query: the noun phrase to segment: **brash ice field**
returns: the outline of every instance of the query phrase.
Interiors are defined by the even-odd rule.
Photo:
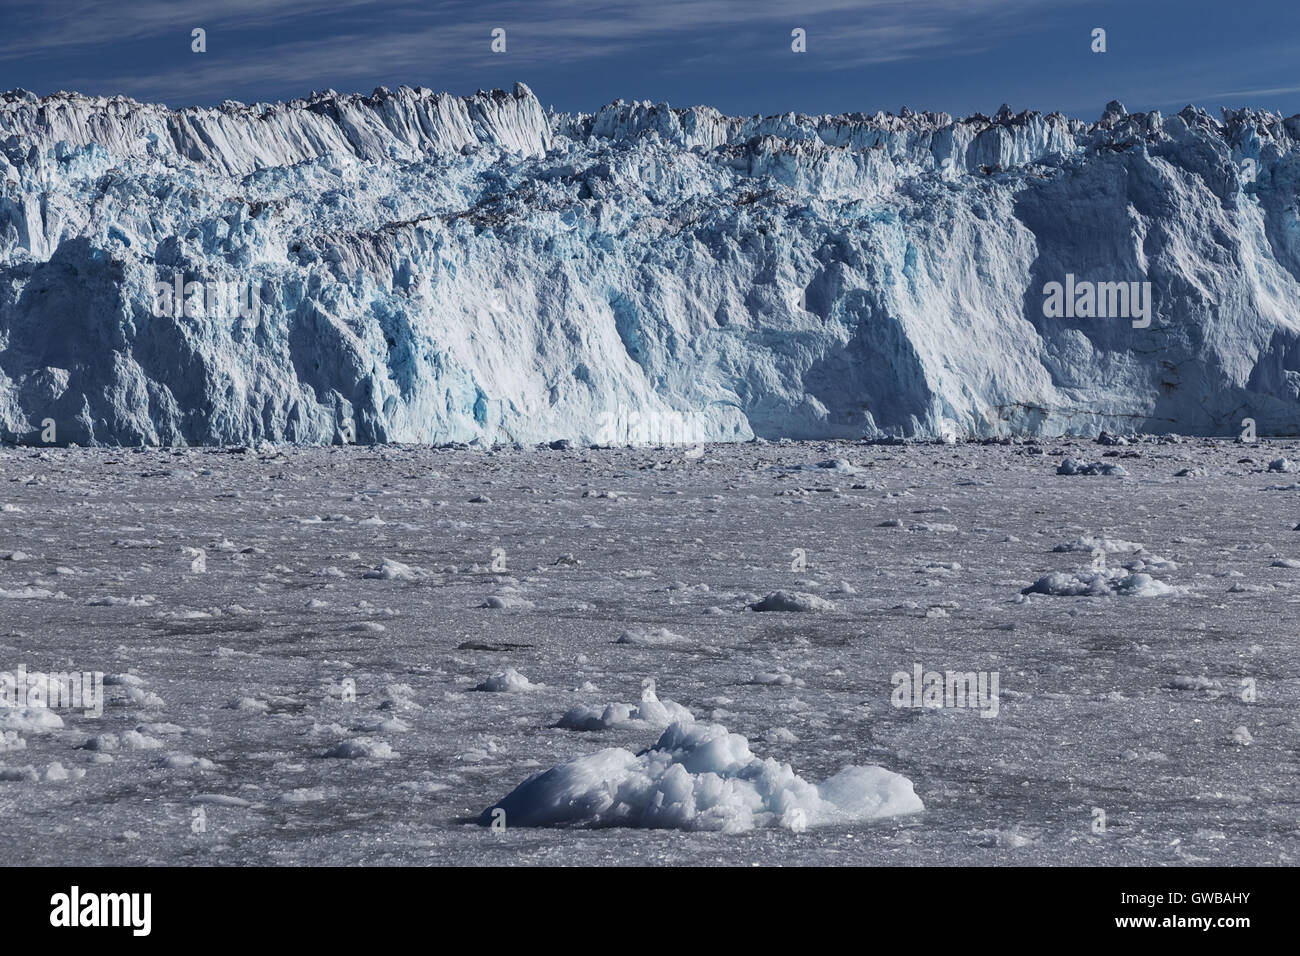
[[[0,454],[0,669],[104,673],[102,715],[7,700],[0,708],[0,822],[6,863],[426,863],[1293,864],[1300,855],[1299,670],[1291,625],[1300,596],[1300,442],[1163,438],[1112,445],[1067,439],[966,443],[757,442],[684,448],[285,447],[4,449]],[[924,696],[927,673],[973,677],[969,698]]]

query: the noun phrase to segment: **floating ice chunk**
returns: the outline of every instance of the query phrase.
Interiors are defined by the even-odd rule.
[[[1143,554],[1123,566],[1128,570],[1135,572],[1166,572],[1178,570],[1177,563],[1157,555]]]
[[[676,581],[668,585],[665,590],[670,591],[698,591],[707,592],[711,590],[707,583],[690,584],[680,581]]]
[[[368,737],[360,737],[341,742],[324,753],[324,757],[347,759],[392,759],[400,756],[387,742],[375,740]]]
[[[603,708],[580,705],[566,711],[553,727],[582,731],[598,731],[614,727],[623,726],[641,721],[639,715],[632,717],[637,710],[635,705],[620,703],[609,703]]]
[[[427,573],[424,569],[410,565],[388,558],[384,558],[380,566],[364,573],[363,578],[369,579],[405,581],[416,581],[427,577]]]
[[[604,708],[577,706],[567,711],[554,726],[560,728],[584,731],[597,731],[616,727],[645,726],[655,729],[662,729],[675,722],[689,723],[694,720],[693,714],[685,707],[671,700],[657,698],[654,680],[648,678],[642,682],[641,702],[636,705],[609,703]]]
[[[8,589],[0,588],[0,599],[28,600],[43,599],[66,599],[67,595],[62,592],[56,592],[40,587],[26,586],[14,589]]]
[[[209,759],[181,753],[175,753],[164,756],[158,761],[158,765],[163,768],[181,770],[196,769],[202,771],[210,771],[217,770],[218,766]]]
[[[173,736],[188,733],[185,727],[169,722],[150,722],[138,725],[135,729],[143,733],[152,734],[162,736]]]
[[[222,708],[247,712],[265,713],[270,710],[270,706],[268,702],[245,696],[231,700]]]
[[[322,801],[328,798],[328,791],[323,787],[315,787],[311,788],[299,788],[282,793],[276,800],[277,803],[291,805]]]
[[[126,703],[148,709],[157,709],[165,706],[164,700],[157,694],[140,687],[130,686],[125,688]]]
[[[958,562],[952,562],[932,561],[927,563],[924,567],[917,570],[921,573],[940,574],[952,573],[962,570],[962,565]]]
[[[43,706],[32,707],[28,706],[12,707],[0,703],[0,732],[11,731],[18,733],[46,733],[61,729],[65,726],[62,718],[51,710]]]
[[[651,629],[641,628],[632,628],[624,631],[615,642],[619,644],[641,646],[664,646],[680,644],[687,642],[687,638],[670,631],[666,628],[660,627]]]
[[[154,605],[155,599],[152,595],[139,595],[123,598],[124,597],[108,596],[91,599],[86,603],[90,606],[129,607],[148,607]]]
[[[489,692],[522,692],[535,690],[545,686],[539,683],[535,684],[514,668],[507,668],[504,672],[491,676],[476,686],[474,690]]]
[[[103,682],[105,686],[123,686],[142,687],[145,683],[144,679],[132,673],[122,673],[118,674],[110,674],[105,676]]]
[[[1101,551],[1109,554],[1139,552],[1144,549],[1142,544],[1121,539],[1114,539],[1101,536],[1082,536],[1055,546],[1052,550],[1056,553],[1073,553],[1077,552],[1090,553]]]
[[[802,592],[790,592],[780,590],[768,593],[763,599],[749,605],[754,611],[763,612],[775,611],[790,612],[805,612],[830,610],[834,608],[833,603],[817,596]]]
[[[799,777],[788,764],[754,756],[745,737],[716,724],[675,723],[667,728],[653,747],[638,754],[616,747],[579,757],[531,777],[480,815],[479,823],[489,825],[496,809],[504,810],[506,826],[638,827],[743,832],[759,827],[785,827],[793,830],[921,812],[924,808],[909,779],[877,766],[850,766],[818,785]]]
[[[191,803],[237,808],[246,808],[252,806],[251,802],[242,798],[225,794],[201,793],[193,795],[190,799]]]
[[[1017,849],[1038,844],[1042,839],[1042,835],[1039,831],[1023,830],[1018,824],[1008,829],[988,829],[975,832],[978,846],[987,848],[1008,849]]]
[[[1056,474],[1061,475],[1078,475],[1093,476],[1098,475],[1123,477],[1129,474],[1121,465],[1106,463],[1090,463],[1079,461],[1071,457],[1066,457],[1058,467]]]
[[[1106,596],[1112,594],[1141,597],[1154,597],[1176,593],[1177,589],[1144,573],[1113,569],[1094,573],[1082,572],[1072,574],[1064,572],[1052,572],[1039,578],[1035,583],[1022,590],[1021,594],[1040,594],[1056,596]]]
[[[56,761],[48,765],[43,776],[44,782],[63,782],[80,780],[86,776],[86,770],[79,768],[65,768],[61,763]]]
[[[413,728],[405,721],[396,717],[373,718],[355,723],[351,729],[367,733],[399,733],[408,732]]]
[[[423,707],[414,700],[415,691],[409,684],[401,683],[387,685],[382,693],[383,701],[380,705],[380,709],[391,710],[419,710]]]
[[[1172,689],[1187,690],[1216,690],[1221,686],[1217,680],[1204,675],[1195,676],[1179,675],[1170,680],[1167,686]]]
[[[1158,597],[1176,593],[1177,589],[1145,573],[1139,572],[1124,574],[1113,586],[1117,594],[1139,597]]]
[[[817,463],[817,468],[832,470],[839,473],[850,474],[856,474],[861,470],[846,460],[841,458],[832,458]]]
[[[162,740],[135,730],[123,732],[120,737],[123,748],[131,750],[149,750],[162,748],[164,744]]]
[[[766,733],[764,737],[765,741],[769,743],[786,744],[792,744],[796,743],[800,740],[792,731],[785,727],[776,727]]]
[[[533,609],[535,604],[515,593],[507,592],[503,592],[489,596],[480,606],[481,608],[527,610]]]
[[[757,685],[780,686],[803,686],[804,682],[800,679],[796,678],[789,674],[781,671],[762,671],[754,674],[749,683]]]

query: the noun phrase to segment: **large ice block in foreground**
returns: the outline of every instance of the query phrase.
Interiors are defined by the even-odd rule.
[[[500,818],[507,828],[565,826],[659,828],[737,832],[776,825],[792,829],[858,822],[920,812],[925,808],[907,778],[878,766],[849,766],[817,785],[802,778],[787,764],[754,756],[745,737],[716,724],[677,722],[668,727],[653,747],[638,754],[614,747],[574,759],[533,776],[481,814],[479,822],[487,826]]]

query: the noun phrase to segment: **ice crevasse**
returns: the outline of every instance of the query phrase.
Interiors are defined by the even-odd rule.
[[[1300,118],[1250,110],[1133,114],[1111,102],[1097,122],[1009,110],[957,119],[942,113],[725,116],[715,110],[617,101],[591,114],[555,113],[523,86],[462,97],[406,87],[363,95],[326,92],[283,103],[173,109],[117,97],[0,93],[0,440],[38,443],[52,422],[57,443],[383,442],[706,441],[787,438],[1093,433],[1097,430],[1237,434],[1248,416],[1261,434],[1300,434]],[[1044,314],[1045,288],[1069,283],[1150,283],[1150,322]],[[179,302],[158,292],[181,284]]]

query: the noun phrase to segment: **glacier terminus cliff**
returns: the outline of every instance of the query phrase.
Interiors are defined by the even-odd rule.
[[[325,92],[292,102],[174,110],[121,98],[0,93],[0,440],[68,444],[600,442],[613,421],[670,419],[678,441],[1091,434],[1099,430],[1236,436],[1249,418],[1260,435],[1300,435],[1300,118],[1250,110],[1131,114],[1112,101],[1097,122],[1010,110],[958,119],[939,113],[728,118],[713,110],[617,101],[592,114],[554,113],[523,85],[462,97],[405,87],[357,96]]]

